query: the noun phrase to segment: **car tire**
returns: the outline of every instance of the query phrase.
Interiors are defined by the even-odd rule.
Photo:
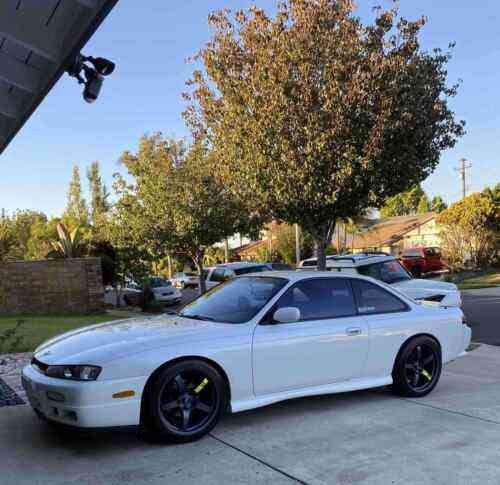
[[[412,339],[403,346],[398,355],[395,362],[392,375],[393,379],[392,390],[398,395],[406,397],[423,397],[430,393],[435,387],[439,381],[442,369],[442,359],[440,346],[436,340],[428,336],[420,336]]]
[[[220,419],[226,407],[227,399],[227,392],[225,382],[219,371],[209,364],[201,360],[190,359],[168,366],[157,374],[149,387],[146,411],[146,419],[148,430],[160,438],[173,443],[185,443],[195,441],[203,437],[213,429]]]
[[[411,273],[414,278],[420,278],[422,275],[422,268],[418,266],[416,266],[411,269]]]

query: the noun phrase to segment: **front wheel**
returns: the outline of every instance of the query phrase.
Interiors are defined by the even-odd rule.
[[[410,397],[422,397],[428,394],[434,389],[438,382],[441,374],[442,364],[441,350],[438,344],[433,338],[426,336],[422,336],[413,339],[405,345],[399,354],[394,366],[393,373],[393,389],[398,395]]]
[[[168,367],[158,374],[151,385],[148,403],[148,410],[150,427],[159,436],[171,442],[182,443],[198,440],[212,430],[219,420],[225,408],[227,395],[224,381],[219,372],[212,366],[202,361],[194,360],[187,360]]]

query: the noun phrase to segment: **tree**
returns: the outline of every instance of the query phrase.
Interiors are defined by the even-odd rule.
[[[458,87],[446,85],[446,66],[451,54],[436,50],[427,53],[420,48],[419,33],[426,19],[411,22],[399,17],[397,10],[379,11],[374,24],[365,26],[353,15],[354,2],[350,0],[285,0],[278,3],[277,16],[271,17],[255,6],[247,12],[237,11],[234,17],[226,10],[211,15],[209,21],[215,31],[212,39],[196,58],[203,62],[204,71],[196,70],[188,83],[190,91],[184,95],[190,104],[184,115],[195,136],[207,137],[215,153],[214,175],[246,206],[249,213],[293,224],[297,223],[314,238],[317,248],[319,269],[325,269],[325,250],[330,244],[337,219],[355,218],[368,207],[380,207],[385,200],[421,182],[436,168],[442,150],[452,147],[463,132],[463,123],[456,121],[448,106],[448,98],[455,96]]]
[[[406,191],[398,194],[386,200],[380,211],[381,217],[389,217],[413,215],[419,212],[419,204],[422,198],[427,196],[419,184]]]
[[[82,190],[78,166],[74,163],[72,170],[72,177],[69,188],[67,206],[63,218],[68,225],[86,225],[88,222],[88,211],[86,202],[82,194]]]
[[[183,143],[163,139],[159,134],[141,139],[138,154],[125,153],[121,160],[135,181],[127,186],[123,180],[120,181],[121,196],[115,208],[132,240],[131,244],[141,248],[149,255],[162,258],[168,254],[189,256],[201,277],[205,251],[214,244],[250,226],[250,218],[244,213],[240,204],[236,203],[226,189],[215,180],[208,171],[210,152],[204,143],[198,141],[187,152]],[[201,290],[205,292],[204,281],[201,278]]]
[[[108,201],[109,193],[101,178],[100,171],[99,162],[94,161],[87,170],[87,178],[89,183],[90,193],[90,208],[92,224],[97,227],[101,223],[104,216],[108,211],[110,206]]]
[[[416,213],[419,214],[423,214],[431,211],[431,203],[427,195],[425,193],[420,199],[417,208]]]
[[[16,241],[12,228],[12,225],[10,220],[3,211],[0,217],[0,263],[8,260]]]
[[[437,221],[441,228],[442,247],[443,253],[451,266],[459,269],[468,263],[477,268],[485,266],[496,257],[496,241],[500,218],[500,206],[494,203],[494,199],[486,193],[474,193],[449,207],[438,216]]]
[[[274,231],[273,249],[275,250],[277,261],[282,261],[294,266],[296,265],[296,236],[295,227],[288,224],[280,224]],[[301,258],[306,259],[312,256],[313,254],[314,245],[311,236],[300,230],[300,236]]]
[[[438,195],[434,197],[433,198],[431,202],[431,211],[433,212],[440,213],[447,209],[447,204],[446,204],[441,196]]]

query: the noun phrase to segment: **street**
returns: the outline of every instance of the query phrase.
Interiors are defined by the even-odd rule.
[[[468,321],[469,326],[472,328],[472,341],[479,342],[500,346],[500,287],[495,288],[490,288],[462,291],[463,301],[463,309]]]

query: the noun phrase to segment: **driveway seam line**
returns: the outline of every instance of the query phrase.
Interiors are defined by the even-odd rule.
[[[258,462],[263,465],[280,474],[302,485],[309,485],[308,483],[284,471],[248,452],[216,436],[209,432],[209,436],[222,444],[226,445],[234,450],[239,452],[251,459]]]
[[[463,417],[467,417],[476,420],[492,424],[500,425],[500,422],[489,419],[471,415],[463,412],[451,410],[443,408],[438,407],[430,404],[425,403],[421,403],[408,399],[403,399],[407,402],[417,405],[445,412],[452,414],[458,415]]]

